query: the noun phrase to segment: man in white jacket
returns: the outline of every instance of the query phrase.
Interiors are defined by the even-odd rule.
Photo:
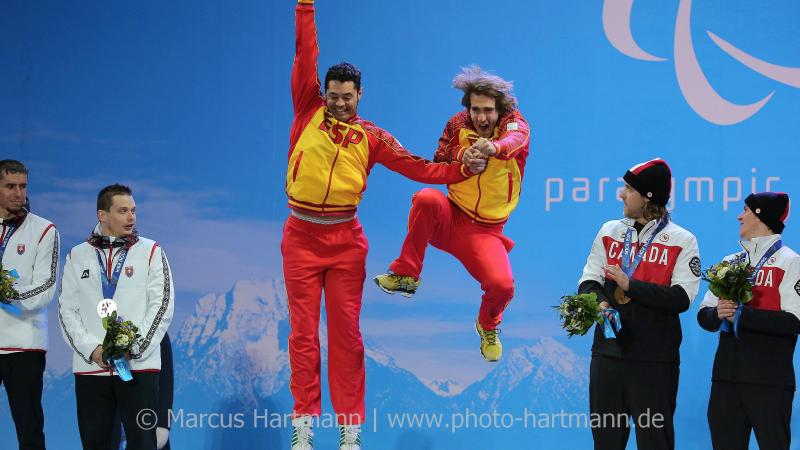
[[[711,389],[707,412],[712,448],[719,450],[744,450],[749,448],[751,433],[755,434],[759,449],[788,450],[791,445],[792,406],[796,385],[793,361],[797,338],[800,333],[800,256],[784,244],[782,236],[790,210],[789,194],[777,192],[750,193],[745,199],[742,213],[738,216],[740,244],[744,251],[729,255],[724,260],[734,263],[747,263],[751,269],[752,299],[744,305],[733,299],[719,298],[709,290],[705,295],[697,315],[699,323],[706,331],[719,332],[718,344],[713,364]]]
[[[59,256],[59,234],[52,223],[29,212],[26,206],[27,198],[28,170],[22,163],[12,160],[2,160],[0,166],[0,255],[4,271],[15,271],[19,278],[14,283],[17,298],[0,298],[0,381],[5,387],[20,449],[45,449],[44,422],[41,401],[47,344],[47,322],[46,305],[54,298]]]
[[[73,358],[79,431],[84,449],[109,449],[115,413],[119,412],[127,438],[128,450],[156,450],[155,417],[147,412],[158,410],[158,377],[161,366],[160,343],[171,321],[174,308],[174,291],[171,272],[164,252],[156,242],[138,236],[135,229],[136,208],[131,189],[116,183],[100,191],[97,202],[98,224],[87,241],[71,249],[66,260],[59,303],[59,318],[64,339],[74,351]],[[99,303],[111,306],[123,320],[134,322],[143,338],[128,356],[133,380],[125,383],[102,357],[104,332]]]

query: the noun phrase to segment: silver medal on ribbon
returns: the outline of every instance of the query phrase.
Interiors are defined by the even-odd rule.
[[[112,299],[105,299],[98,303],[97,308],[97,312],[100,317],[103,318],[110,316],[112,313],[117,311],[117,306],[116,302]]]

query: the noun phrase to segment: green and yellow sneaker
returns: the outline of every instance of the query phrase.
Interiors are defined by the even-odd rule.
[[[475,326],[476,331],[481,339],[480,348],[481,353],[484,359],[489,362],[496,362],[502,357],[502,345],[499,339],[500,329],[488,330],[484,330],[477,320]]]
[[[313,450],[313,438],[312,421],[311,416],[303,416],[292,419],[293,431],[291,439],[291,450]]]
[[[340,427],[339,450],[361,450],[360,433],[361,428],[360,425],[345,425]]]
[[[421,282],[410,276],[404,276],[391,273],[385,273],[387,274],[376,275],[373,279],[378,286],[385,292],[391,294],[399,293],[401,296],[409,297],[413,296]]]

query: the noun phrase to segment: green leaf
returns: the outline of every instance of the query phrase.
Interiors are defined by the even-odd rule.
[[[561,297],[562,303],[557,306],[552,307],[558,310],[562,328],[567,332],[568,339],[576,335],[584,336],[601,318],[600,308],[597,302],[597,295],[594,293],[580,293],[582,294],[565,295]]]

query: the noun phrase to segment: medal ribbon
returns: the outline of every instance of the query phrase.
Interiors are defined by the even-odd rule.
[[[753,266],[753,270],[749,278],[750,283],[754,285],[759,272],[768,261],[783,245],[782,240],[778,240],[769,248],[755,266]],[[737,308],[734,318],[733,329],[735,335],[738,339],[738,328],[741,312],[743,305],[740,303]],[[720,326],[720,332],[731,332],[731,325],[727,320],[723,320]],[[740,255],[743,261],[745,254]]]
[[[602,313],[604,317],[604,323],[603,327],[604,337],[608,339],[612,339],[616,338],[619,331],[622,327],[620,315],[618,311],[612,308],[606,308]]]
[[[4,238],[0,244],[0,261],[1,261],[7,246],[12,236],[18,228],[12,225],[4,225],[5,229],[5,233]]]
[[[4,223],[5,233],[1,243],[0,241],[0,261],[2,261],[7,246],[12,236],[18,228],[12,225],[5,225]],[[9,303],[0,303],[0,308],[18,317],[21,315],[21,309],[16,305]],[[15,280],[19,278],[19,276],[14,268],[9,274]]]
[[[119,255],[119,259],[112,272],[111,277],[109,277],[104,263],[100,251],[96,250],[97,256],[101,271],[101,275],[102,287],[104,299],[113,299],[117,286],[118,282],[128,251],[127,249],[121,249]]]
[[[754,267],[753,265],[753,271],[749,277],[749,281],[754,285],[758,273],[761,269],[774,254],[776,252],[783,246],[782,241],[783,240],[779,240],[770,247],[762,257]]]
[[[628,277],[631,278],[636,269],[641,262],[650,246],[657,235],[666,227],[667,223],[666,221],[660,221],[655,230],[644,245],[638,250],[632,263],[631,261],[632,239],[634,228],[629,228],[626,232],[625,236],[621,267]]]
[[[103,295],[105,299],[113,299],[128,251],[127,247],[120,250],[118,260],[109,278],[100,250],[96,250],[97,256],[101,271],[101,276]],[[110,358],[109,362],[113,365],[118,376],[125,382],[132,380],[131,368],[128,362],[124,356]]]

